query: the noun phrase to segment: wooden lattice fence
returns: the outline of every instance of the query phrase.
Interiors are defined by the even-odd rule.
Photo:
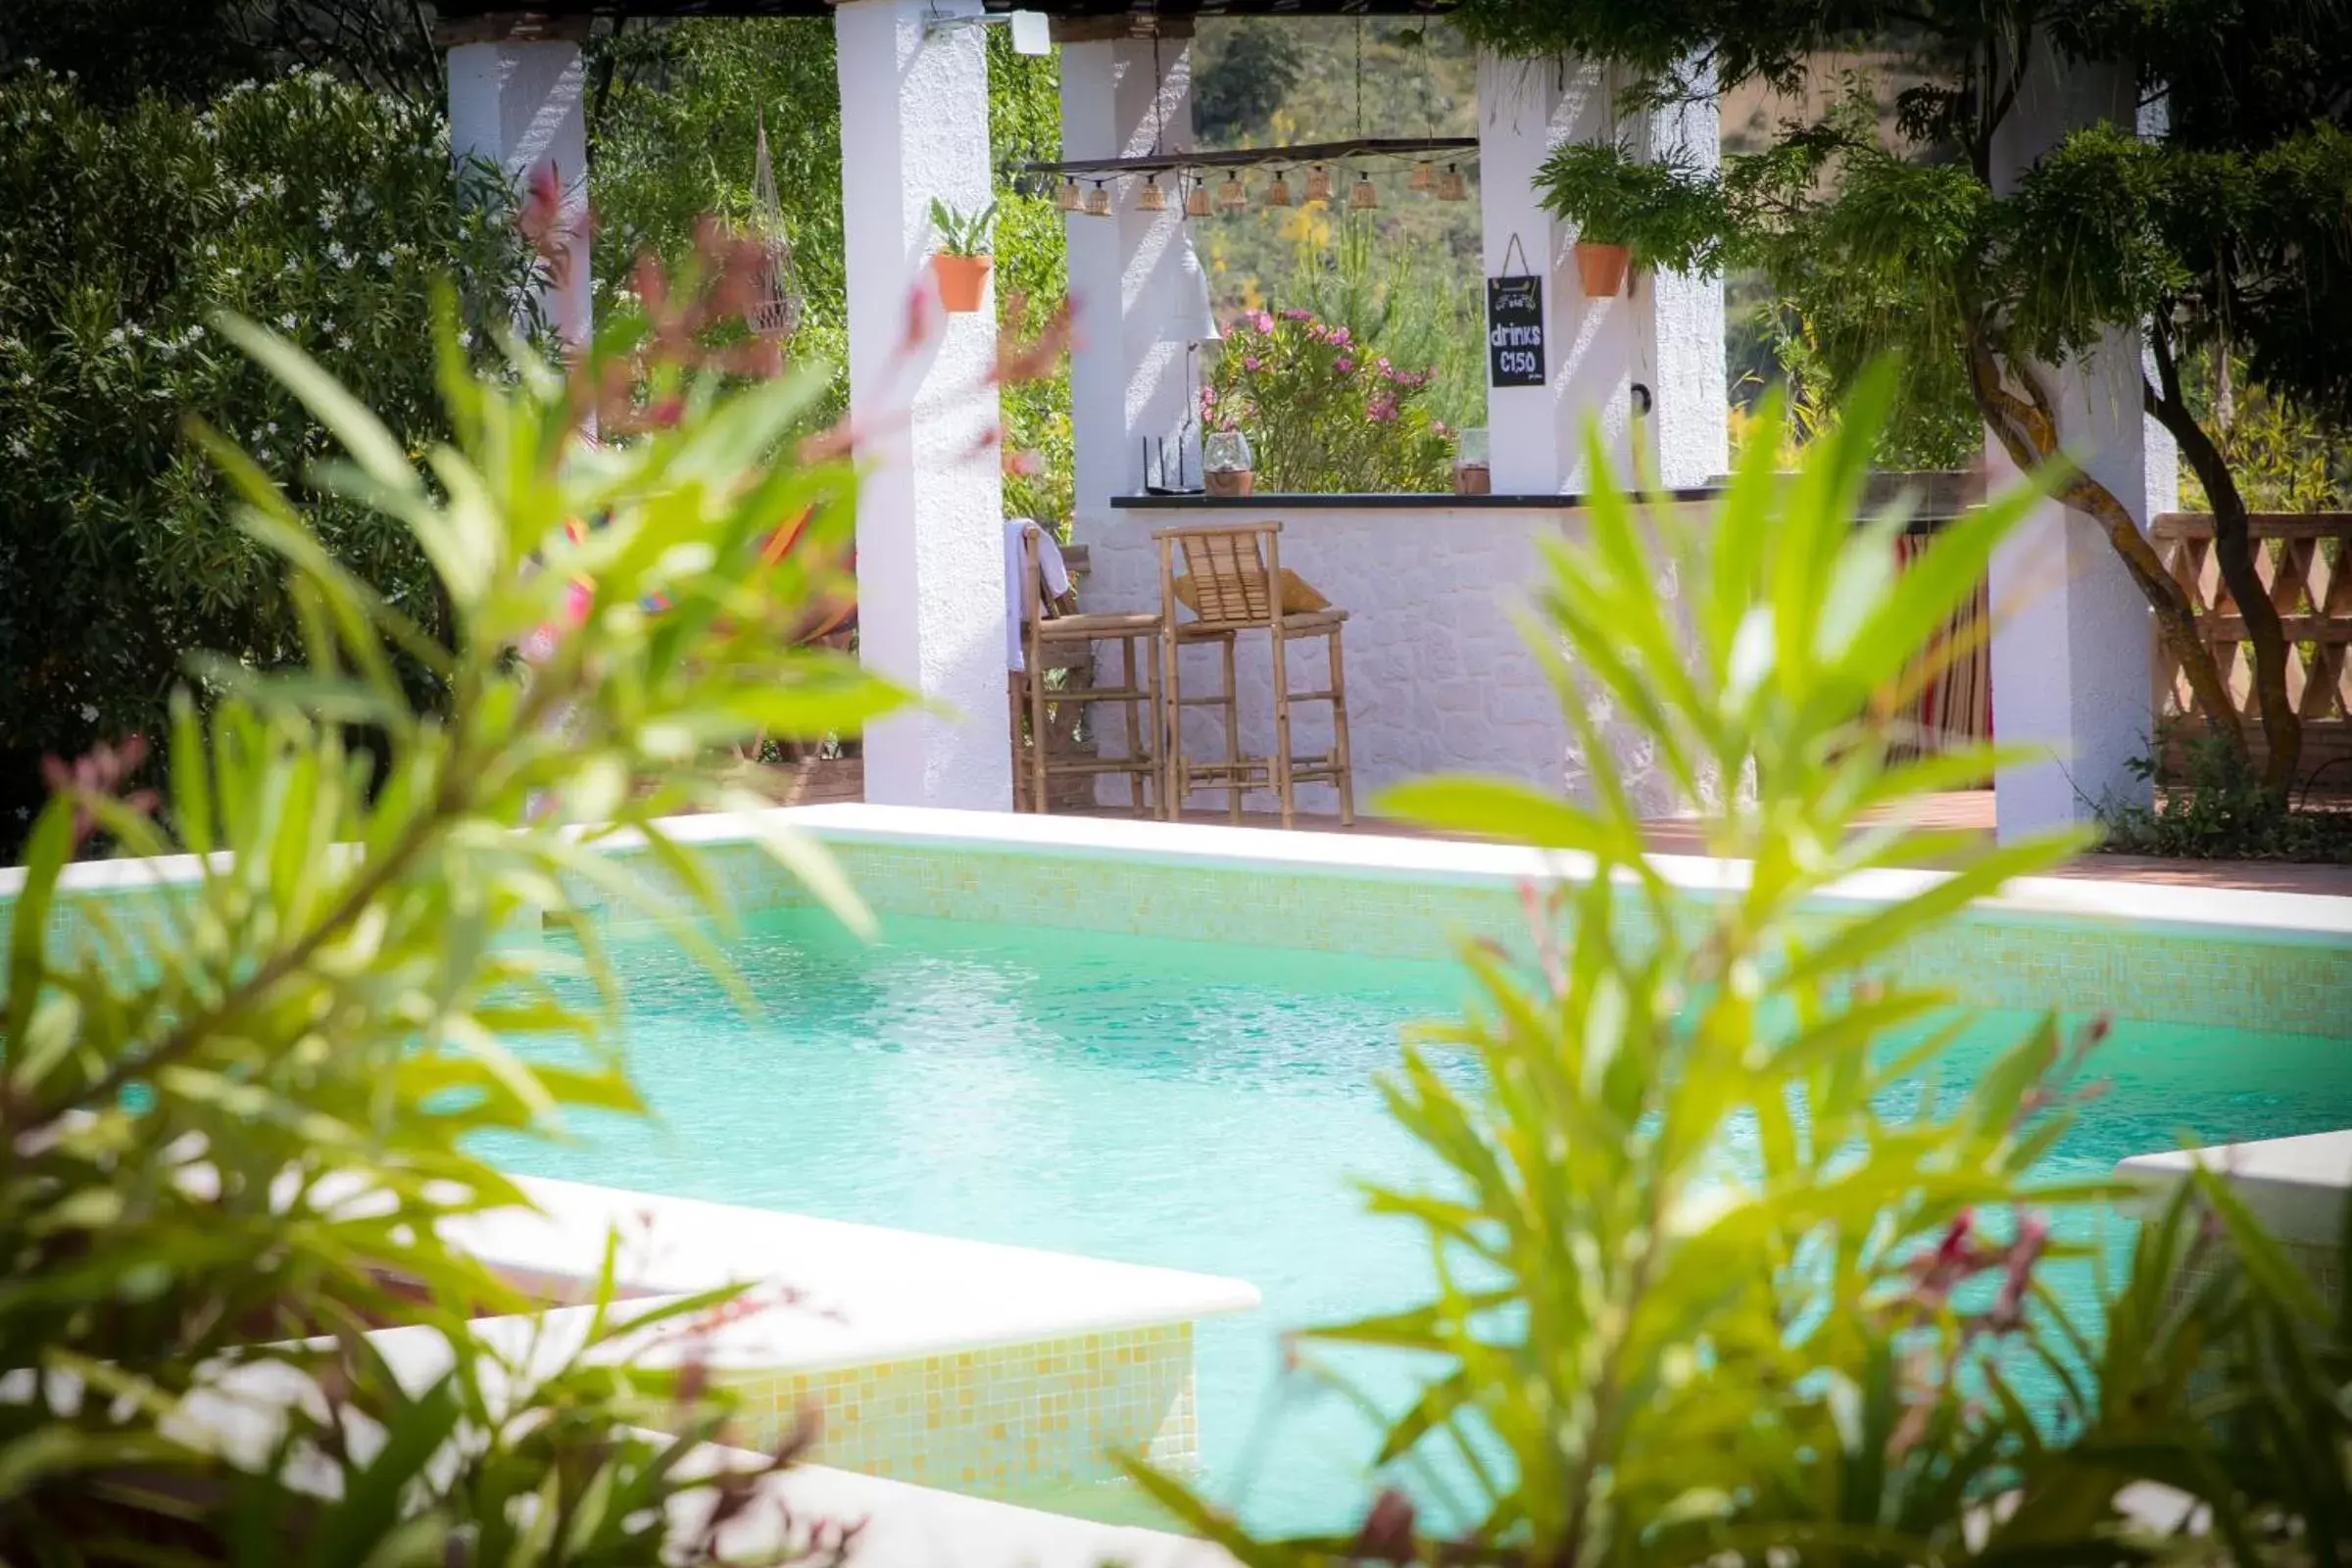
[[[2302,774],[2335,786],[2352,786],[2352,684],[2347,679],[2347,653],[2352,636],[2352,513],[2252,514],[2258,574],[2282,618],[2288,645],[2286,675],[2289,696],[2303,721]],[[2213,545],[2213,517],[2205,513],[2159,514],[2152,532],[2163,561],[2191,599],[2235,709],[2227,720],[2241,725],[2259,762],[2265,747],[2252,698],[2253,660],[2242,613],[2221,575]],[[2156,708],[2182,740],[2207,731],[2213,717],[2197,708],[2180,665],[2158,639],[2156,651]]]

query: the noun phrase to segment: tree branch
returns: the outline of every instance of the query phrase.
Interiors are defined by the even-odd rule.
[[[2281,801],[2292,788],[2300,763],[2302,730],[2286,682],[2286,639],[2280,611],[2258,573],[2247,507],[2229,462],[2191,410],[2182,392],[2174,330],[2166,315],[2161,312],[2150,318],[2146,334],[2157,372],[2156,385],[2143,380],[2144,409],[2172,434],[2180,453],[2196,474],[2213,510],[2215,560],[2253,651],[2253,699],[2266,743],[2263,786]],[[2225,710],[2207,709],[2208,723],[2221,724]]]
[[[2231,720],[2235,711],[2212,650],[2201,634],[2192,604],[2119,497],[2090,476],[2075,468],[2053,491],[2057,500],[2098,522],[2154,612],[2161,637],[2188,679],[2195,704],[2214,717],[2214,730],[2242,760],[2247,755],[2243,729]],[[2008,389],[1986,327],[1972,316],[1966,334],[1970,387],[1985,423],[2021,471],[2038,470],[2060,456],[2049,397],[2028,367],[2014,366],[2015,376],[2027,388],[2024,398]]]

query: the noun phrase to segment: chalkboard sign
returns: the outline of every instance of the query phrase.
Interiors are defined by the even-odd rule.
[[[1490,353],[1490,384],[1494,387],[1544,386],[1546,382],[1542,282],[1534,275],[1508,275],[1487,279],[1487,317]]]

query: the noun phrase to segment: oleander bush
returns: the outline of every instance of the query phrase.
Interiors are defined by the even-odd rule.
[[[441,117],[309,71],[227,91],[207,108],[147,96],[122,109],[93,108],[73,81],[32,69],[0,80],[0,838],[16,843],[39,799],[38,757],[160,727],[185,653],[206,648],[257,668],[300,662],[302,621],[275,556],[234,525],[234,491],[181,431],[196,413],[239,442],[265,470],[290,481],[333,444],[321,424],[286,387],[219,336],[212,318],[224,309],[265,323],[318,358],[416,454],[449,434],[428,329],[433,279],[454,276],[473,352],[490,359],[489,325],[505,325],[527,301],[532,260],[495,177],[479,169],[455,181]],[[333,498],[319,498],[312,521],[325,548],[412,619],[437,628],[440,612],[426,557],[398,522]]]
[[[1323,1351],[1389,1354],[1413,1369],[1417,1397],[1384,1404],[1364,1391],[1374,1481],[1358,1531],[1325,1539],[1258,1540],[1177,1479],[1130,1464],[1158,1502],[1250,1564],[1682,1565],[2342,1562],[2352,1540],[2352,1309],[2328,1306],[2218,1180],[2194,1179],[2139,1232],[2130,1269],[2100,1293],[2101,1324],[2071,1315],[2043,1279],[2064,1208],[2121,1197],[2108,1181],[2053,1181],[2033,1172],[2096,1088],[2082,1076],[2104,1028],[2039,1019],[1973,1083],[1939,1082],[1936,1065],[1970,1022],[1945,990],[1902,978],[1901,949],[1936,938],[1970,903],[2084,846],[2075,833],[1999,844],[1917,826],[1913,808],[2003,760],[1989,747],[1907,759],[1890,724],[1948,614],[1975,590],[1992,551],[2037,500],[2033,486],[1992,498],[1895,569],[1902,507],[1854,526],[1894,386],[1882,369],[1782,474],[1783,409],[1770,402],[1725,499],[1703,517],[1600,487],[1578,534],[1550,542],[1532,633],[1590,763],[1591,799],[1572,802],[1506,780],[1431,779],[1392,792],[1390,807],[1435,827],[1535,845],[1561,856],[1562,881],[1529,893],[1530,942],[1465,950],[1478,997],[1468,1015],[1412,1041],[1384,1086],[1391,1110],[1440,1173],[1426,1188],[1371,1188],[1370,1208],[1426,1236],[1434,1285],[1410,1307],[1303,1334],[1290,1351],[1304,1371],[1348,1384]],[[1696,805],[1708,854],[1748,863],[1715,898],[1684,894],[1643,857],[1641,809],[1618,782],[1636,753]],[[1819,898],[1842,877],[1924,865],[1944,873],[1862,909]],[[2143,1481],[2155,1517],[2126,1512],[2122,1488]]]
[[[1400,367],[1347,326],[1323,320],[1304,308],[1242,313],[1228,328],[1200,407],[1203,430],[1241,430],[1251,444],[1258,488],[1287,493],[1432,493],[1450,489],[1451,434],[1424,406],[1431,371]]]
[[[157,788],[130,783],[135,757],[108,748],[55,769],[9,919],[0,1034],[0,1560],[30,1563],[609,1564],[716,1561],[782,1452],[713,1471],[691,1460],[737,1413],[695,1350],[705,1330],[755,1305],[723,1292],[646,1309],[602,1291],[569,1330],[492,1344],[473,1321],[536,1305],[441,1236],[443,1222],[518,1202],[515,1186],[468,1151],[485,1130],[554,1137],[575,1110],[640,1111],[618,1050],[616,986],[583,907],[591,900],[662,922],[700,961],[727,974],[701,922],[727,914],[713,868],[663,829],[665,812],[745,804],[703,764],[710,748],[849,730],[899,700],[843,657],[797,650],[794,635],[852,535],[857,476],[844,456],[799,455],[789,435],[821,390],[823,370],[749,384],[687,348],[712,319],[713,291],[659,290],[658,319],[608,322],[597,361],[563,373],[511,340],[503,369],[475,373],[450,300],[412,329],[434,348],[444,441],[376,416],[307,348],[328,330],[315,321],[288,334],[221,314],[196,342],[244,359],[334,444],[293,497],[237,431],[196,425],[196,442],[236,488],[221,524],[277,564],[304,657],[290,671],[250,670],[232,649],[201,666],[217,700],[171,695]],[[319,519],[365,514],[410,542],[447,587],[438,630],[336,557]],[[101,901],[65,875],[79,842],[100,831],[130,856],[195,855],[194,880]],[[393,1322],[444,1342],[444,1364],[392,1362],[368,1331]],[[780,838],[767,846],[854,916],[818,853]],[[775,527],[813,509],[812,548],[761,561]],[[428,668],[443,695],[419,707],[396,664]],[[577,933],[577,947],[513,939],[554,920]],[[644,836],[632,858],[598,853],[619,831]],[[658,1370],[636,1355],[657,1335],[671,1350]],[[524,1033],[551,1044],[525,1058],[505,1042]]]

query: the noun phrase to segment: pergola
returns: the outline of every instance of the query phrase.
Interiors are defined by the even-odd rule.
[[[867,470],[858,523],[861,655],[868,663],[930,700],[926,710],[875,725],[864,742],[868,801],[1004,810],[1012,798],[1004,680],[1004,571],[1000,472],[971,456],[998,418],[986,382],[997,353],[994,310],[948,316],[910,367],[901,353],[909,294],[924,274],[932,199],[976,212],[994,187],[982,26],[1022,10],[1045,14],[1061,53],[1062,165],[1126,171],[1107,217],[1069,215],[1067,263],[1080,338],[1073,354],[1074,538],[1092,545],[1099,584],[1113,595],[1157,597],[1148,533],[1165,500],[1147,497],[1146,451],[1190,429],[1189,355],[1200,337],[1202,280],[1182,202],[1137,201],[1146,164],[1194,164],[1190,43],[1201,16],[1443,16],[1441,0],[537,0],[528,13],[443,0],[454,150],[488,155],[518,179],[550,164],[584,212],[586,152],[581,46],[597,17],[830,17],[838,52],[852,410]],[[1326,561],[1376,643],[1419,636],[1425,646],[1389,660],[1390,679],[1354,682],[1377,711],[1356,714],[1359,780],[1464,762],[1560,784],[1563,737],[1549,690],[1509,628],[1502,604],[1529,580],[1538,535],[1575,524],[1588,427],[1597,421],[1610,459],[1641,461],[1668,488],[1701,487],[1727,467],[1725,325],[1721,277],[1648,273],[1624,296],[1587,298],[1567,258],[1576,235],[1537,205],[1532,177],[1552,148],[1571,140],[1618,139],[1642,155],[1712,168],[1720,153],[1712,99],[1619,116],[1609,71],[1594,62],[1480,59],[1476,147],[1485,274],[1539,278],[1546,336],[1540,382],[1489,390],[1492,497],[1257,498],[1252,513],[1286,519],[1285,562]],[[2123,780],[2149,712],[2146,613],[2101,538],[2054,505],[1994,574],[1995,674],[2003,738],[2047,740],[2075,765],[2002,777],[2004,830],[2079,815],[2081,788]],[[2121,495],[2146,491],[2158,511],[2172,466],[2132,418],[2093,461]],[[2103,106],[2100,83],[2062,80],[2018,118],[2020,152]],[[2136,378],[2093,359],[2069,369],[2067,395],[2136,409]],[[568,318],[587,320],[585,225],[580,233]]]

